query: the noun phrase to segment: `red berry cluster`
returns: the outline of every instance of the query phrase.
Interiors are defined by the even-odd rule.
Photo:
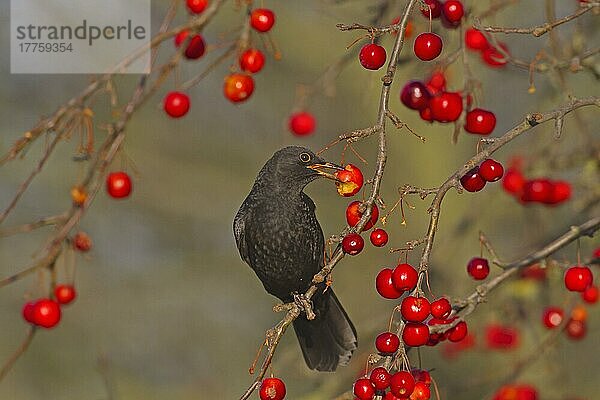
[[[359,233],[351,233],[342,238],[342,249],[346,254],[355,255],[361,252],[364,246],[364,240]],[[360,211],[362,204],[360,201],[353,201],[348,206],[346,210],[346,218],[347,222],[350,227],[355,227],[363,216],[363,212]],[[377,247],[381,247],[388,243],[388,235],[386,231],[380,228],[371,231],[370,240],[373,245]],[[363,228],[363,231],[368,231],[374,226],[378,219],[379,215],[379,211],[377,205],[373,204],[370,218]]]
[[[587,330],[587,311],[582,305],[577,305],[571,312],[570,316],[565,325],[564,331],[568,338],[575,340],[579,340],[585,337]],[[562,325],[565,320],[565,315],[564,311],[561,307],[553,306],[548,306],[543,310],[542,317],[542,324],[548,329],[554,329]]]
[[[261,400],[284,400],[286,393],[286,388],[284,383],[281,379],[273,377],[265,378],[262,382],[259,391],[259,396]]]
[[[385,367],[376,367],[371,372],[368,378],[361,378],[355,381],[353,388],[353,392],[357,399],[362,400],[372,400],[376,395],[383,396],[383,400],[429,400],[431,396],[430,388],[431,382],[431,377],[429,371],[418,369],[414,369],[410,372],[404,370],[391,374]]]
[[[441,19],[442,25],[447,28],[454,29],[461,25],[461,21],[465,13],[464,7],[461,1],[455,0],[448,0],[444,2],[437,0],[425,0],[424,3],[429,7],[421,9],[422,14],[427,18],[431,17],[433,19]]]
[[[507,170],[502,183],[504,190],[518,199],[523,203],[539,203],[552,206],[561,204],[570,199],[572,190],[570,182],[560,180],[553,180],[546,178],[526,179],[522,172],[516,165]]]
[[[507,384],[500,387],[498,391],[494,395],[493,400],[538,400],[538,394],[536,388],[530,385],[520,384]]]
[[[476,192],[482,190],[486,184],[486,182],[495,182],[502,178],[504,171],[502,164],[492,159],[485,159],[480,165],[475,167],[470,170],[463,176],[460,179],[461,186],[466,190],[470,192]]]
[[[55,299],[45,298],[41,298],[35,301],[27,302],[22,309],[22,315],[25,320],[33,325],[49,329],[57,325],[61,319],[61,305],[65,305],[70,303],[75,299],[76,295],[75,288],[71,285],[62,284],[56,286],[54,292]]]
[[[507,64],[507,60],[503,53],[500,50],[489,43],[485,35],[480,31],[474,28],[470,28],[465,31],[465,44],[468,49],[479,52],[484,63],[492,67],[502,67]],[[508,54],[508,48],[505,43],[499,42],[499,46],[503,52]]]

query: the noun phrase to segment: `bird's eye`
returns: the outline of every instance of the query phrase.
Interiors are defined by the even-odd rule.
[[[310,154],[305,152],[304,152],[299,155],[300,162],[307,163],[312,160],[310,159],[312,158]]]

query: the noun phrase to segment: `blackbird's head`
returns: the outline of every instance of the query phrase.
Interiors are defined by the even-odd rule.
[[[325,177],[329,179],[336,180],[335,174],[331,173],[337,170],[344,170],[341,166],[328,162],[313,152],[309,149],[298,146],[288,146],[277,151],[263,168],[260,175],[264,178],[274,181],[289,188],[299,188],[300,190],[310,182],[319,177]]]

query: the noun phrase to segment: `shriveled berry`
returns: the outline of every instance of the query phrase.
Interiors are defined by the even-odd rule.
[[[92,246],[92,241],[90,237],[84,232],[81,231],[76,233],[73,237],[72,242],[75,249],[82,252],[86,252],[90,250]]]
[[[190,33],[188,30],[181,30],[175,37],[175,43],[176,47],[180,47],[182,43],[187,42],[187,46],[184,52],[184,56],[188,59],[197,59],[203,56],[205,52],[206,46],[203,37],[198,34],[194,34],[188,41],[188,37]]]

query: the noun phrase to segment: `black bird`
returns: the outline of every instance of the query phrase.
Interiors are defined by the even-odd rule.
[[[267,292],[286,302],[294,301],[294,294],[306,292],[314,276],[324,265],[324,235],[315,214],[315,203],[302,191],[306,185],[320,176],[335,179],[326,169],[343,169],[339,166],[327,162],[308,149],[296,146],[289,146],[279,150],[268,160],[259,173],[251,190],[238,211],[233,225],[236,242],[242,259],[254,270]],[[337,367],[347,365],[353,352],[358,347],[355,328],[330,287],[325,290],[324,284],[312,298],[315,319],[309,320],[302,316],[296,319],[293,324],[307,365],[311,369],[322,371],[335,371]]]

